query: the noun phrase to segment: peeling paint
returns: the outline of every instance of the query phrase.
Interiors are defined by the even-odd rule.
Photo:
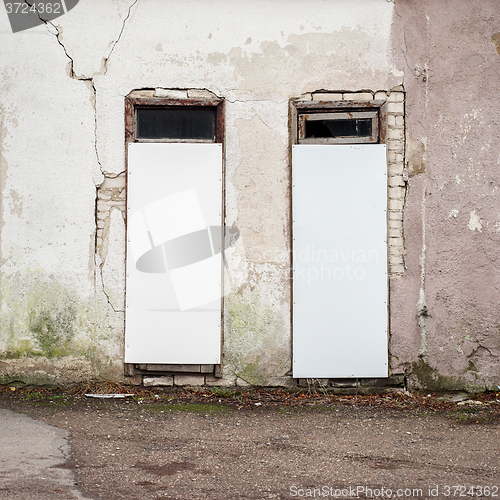
[[[407,133],[407,147],[406,154],[409,176],[411,177],[415,175],[426,173],[426,138],[422,138],[421,140],[415,140]]]
[[[499,55],[500,55],[500,33],[496,33],[492,35],[491,40],[495,48]]]
[[[21,217],[22,213],[23,202],[21,196],[15,190],[11,189],[10,191],[10,195],[9,206],[11,213]]]
[[[468,225],[469,230],[482,232],[482,222],[478,215],[477,215],[475,210],[474,210],[470,212],[470,216],[469,220]]]
[[[386,75],[380,74],[378,65],[374,61],[381,62],[379,58],[384,56],[381,50],[374,58],[376,49],[372,44],[373,40],[362,28],[354,29],[343,27],[339,31],[331,33],[309,33],[288,35],[287,43],[283,46],[276,40],[262,41],[259,46],[260,51],[253,53],[247,53],[240,47],[233,48],[229,53],[229,60],[234,69],[234,77],[239,83],[239,90],[244,91],[254,91],[258,89],[265,89],[266,93],[280,95],[287,99],[291,92],[299,95],[323,87],[325,82],[335,81],[335,88],[348,88],[347,82],[359,74],[359,64],[365,65],[365,72],[370,73],[370,82],[385,81]],[[321,59],[310,56],[319,53],[324,55]],[[304,87],[301,83],[305,78],[309,83]],[[289,83],[286,87],[283,82]]]

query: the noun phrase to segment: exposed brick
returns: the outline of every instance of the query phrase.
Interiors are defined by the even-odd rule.
[[[387,150],[396,151],[403,153],[404,149],[404,142],[400,139],[390,139],[386,141]]]
[[[399,153],[395,151],[388,150],[387,153],[387,160],[389,164],[394,163],[398,163],[398,164],[403,162],[403,157],[402,153]]]
[[[390,92],[387,100],[390,102],[403,102],[404,100],[404,93],[402,92]]]
[[[332,379],[331,382],[332,387],[337,388],[357,388],[358,386],[358,380],[356,379]]]
[[[402,175],[393,175],[395,176],[390,176],[388,179],[388,183],[390,187],[398,186],[402,186],[401,187],[405,186],[405,183]]]
[[[233,379],[218,378],[210,375],[206,375],[205,379],[205,383],[207,386],[214,387],[234,387],[235,385],[235,380]]]
[[[401,211],[399,210],[389,210],[388,215],[389,220],[400,220],[402,223]]]
[[[121,188],[125,188],[125,177],[124,175],[120,175],[114,178],[106,177],[105,178],[99,189],[101,190],[104,189]]]
[[[174,375],[174,382],[176,386],[200,386],[204,385],[205,381],[205,375],[199,375],[195,374],[191,375],[180,374],[178,375]]]
[[[268,381],[268,385],[272,387],[296,387],[297,385],[297,379],[294,379],[290,377],[270,377]]]
[[[390,237],[388,238],[388,242],[389,246],[403,246],[404,244],[404,242],[402,236],[397,236],[399,237]]]
[[[398,85],[394,87],[391,90],[391,92],[403,92],[404,90],[404,89],[403,85]]]
[[[130,92],[129,96],[133,98],[140,97],[154,97],[155,94],[153,90],[135,90],[131,92]]]
[[[374,96],[374,99],[377,100],[387,100],[387,96],[386,92],[376,92]]]
[[[143,384],[145,387],[166,386],[172,386],[173,384],[173,377],[171,376],[164,376],[160,377],[144,377],[143,380]]]
[[[388,234],[389,238],[397,237],[401,237],[402,235],[402,233],[401,228],[389,228],[388,230]]]
[[[147,364],[145,368],[147,370],[152,371],[175,372],[191,372],[200,373],[200,365],[196,364],[196,365],[165,364]]]
[[[404,112],[404,103],[402,102],[388,102],[387,105],[387,111],[388,113],[401,114],[401,116]]]
[[[403,227],[403,223],[401,219],[399,218],[397,219],[389,219],[388,223],[388,227],[391,229],[402,229]]]
[[[98,198],[97,207],[99,211],[109,211],[110,208],[114,207],[115,203],[114,202],[110,200],[106,201],[99,199]]]
[[[155,96],[158,97],[168,98],[175,99],[185,99],[189,96],[186,90],[175,90],[159,88],[155,88]]]
[[[391,255],[389,258],[389,262],[392,266],[393,265],[403,264],[403,257],[402,252],[400,252],[396,255]],[[403,250],[403,248],[400,249]]]
[[[361,92],[359,93],[344,93],[343,97],[345,101],[346,100],[372,100],[374,96],[370,93],[365,92]]]
[[[395,164],[390,164],[388,168],[388,172],[389,176],[393,175],[397,175],[402,176],[403,172],[403,165],[400,163],[393,163]]]
[[[404,189],[400,187],[390,187],[388,191],[388,195],[390,199],[399,199],[404,197]]]
[[[396,119],[396,126],[403,126],[404,124],[404,117],[401,115],[399,115],[395,117]]]
[[[142,375],[132,375],[134,376],[127,377],[126,381],[128,382],[126,383],[136,386],[138,386],[143,384],[143,379]]]
[[[403,206],[403,201],[402,199],[396,200],[390,199],[388,202],[388,208],[391,210],[402,210]]]
[[[405,270],[404,263],[400,263],[402,264],[398,264],[391,266],[391,273],[394,274],[404,274]]]
[[[191,98],[195,98],[199,99],[203,98],[205,99],[216,98],[215,94],[207,90],[197,89],[189,89],[187,92],[188,97]]]
[[[312,94],[312,100],[315,101],[340,101],[344,98],[342,93],[324,93],[318,92],[320,93],[316,93]]]
[[[400,127],[402,128],[388,128],[387,133],[387,139],[395,139],[402,140],[403,138],[404,132],[404,128]]]

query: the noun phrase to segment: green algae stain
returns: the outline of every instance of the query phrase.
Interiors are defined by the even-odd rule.
[[[106,363],[107,355],[107,344],[112,345],[112,349],[116,350],[113,341],[113,324],[105,303],[92,296],[83,300],[71,288],[59,282],[55,277],[47,275],[43,270],[37,268],[4,277],[1,284],[2,300],[2,309],[0,315],[0,359],[17,359],[25,357],[43,357],[50,359],[72,356],[91,360],[94,365],[99,357],[99,363]]]
[[[283,340],[284,321],[280,313],[262,301],[257,293],[246,290],[244,292],[227,296],[225,300],[226,324],[224,346],[224,357],[228,370],[235,376],[251,385],[260,386],[268,385],[269,377],[283,375],[289,368],[289,348]]]
[[[422,388],[429,390],[463,390],[465,383],[456,377],[445,376],[441,375],[436,369],[432,367],[422,359],[419,359],[419,361],[412,364],[411,373],[416,376],[417,379]]]
[[[29,318],[29,331],[34,334],[43,355],[49,358],[57,356],[63,356],[69,354],[71,350],[71,342],[75,334],[75,325],[76,313],[73,305],[69,305],[61,310],[53,311],[47,310],[43,310],[39,313],[31,312]]]
[[[56,378],[45,373],[25,373],[5,374],[0,374],[0,385],[7,385],[15,387],[19,386],[50,387],[57,387],[58,385]]]

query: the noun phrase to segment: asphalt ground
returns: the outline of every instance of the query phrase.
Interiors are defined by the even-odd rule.
[[[0,499],[30,500],[79,499],[107,500],[122,499],[216,499],[381,498],[422,499],[481,498],[494,499],[500,497],[500,393],[460,394],[409,393],[333,395],[318,389],[290,392],[282,390],[167,390],[123,387],[102,383],[67,389],[0,387]],[[124,394],[133,394],[121,399],[98,399],[84,394]]]

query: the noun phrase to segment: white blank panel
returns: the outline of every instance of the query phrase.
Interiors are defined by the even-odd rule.
[[[295,145],[292,152],[293,254],[293,376],[297,378],[321,378],[388,377],[387,242],[386,208],[387,204],[387,173],[385,145]]]
[[[193,143],[130,143],[128,148],[127,207],[127,258],[125,363],[195,364],[216,364],[220,362],[221,330],[221,263],[220,242],[212,241],[211,226],[221,227],[222,217],[222,145]]]

